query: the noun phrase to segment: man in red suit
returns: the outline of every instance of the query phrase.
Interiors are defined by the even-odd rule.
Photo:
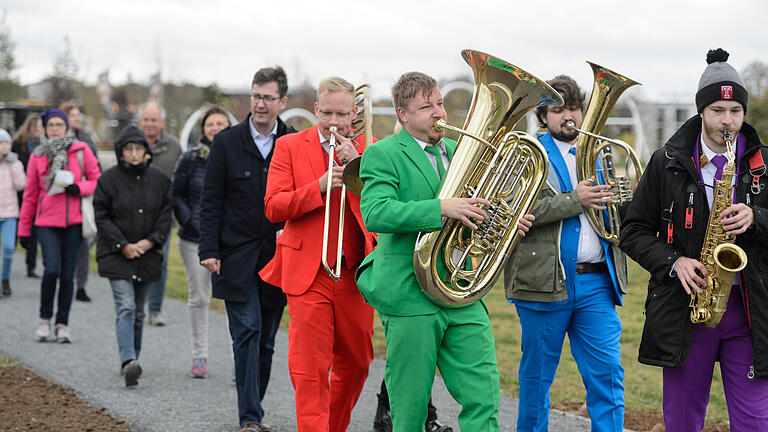
[[[344,79],[333,77],[320,82],[315,110],[318,124],[301,132],[285,136],[277,140],[269,171],[265,201],[265,216],[274,223],[285,221],[285,227],[278,239],[275,256],[260,273],[265,282],[281,287],[287,296],[290,319],[289,332],[289,369],[295,392],[298,431],[344,432],[349,423],[350,415],[362,389],[372,357],[373,309],[364,301],[355,283],[354,272],[364,256],[373,249],[374,237],[365,229],[360,212],[360,198],[346,191],[340,281],[334,281],[321,264],[327,183],[331,182],[329,238],[326,257],[329,267],[334,268],[336,264],[343,163],[356,157],[363,151],[363,136],[353,141],[345,136],[350,129],[357,110],[354,101],[354,87]],[[329,143],[332,133],[336,139],[335,158],[337,165],[329,172]]]

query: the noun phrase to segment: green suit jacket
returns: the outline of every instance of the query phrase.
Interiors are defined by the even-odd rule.
[[[423,149],[403,128],[401,131],[367,148],[363,155],[360,171],[360,176],[365,185],[361,199],[361,211],[366,228],[370,231],[379,233],[377,248],[363,260],[356,275],[359,290],[370,305],[383,314],[399,316],[410,316],[436,313],[440,308],[424,296],[414,273],[413,252],[418,233],[436,231],[443,227],[439,200],[435,198],[442,183]],[[451,160],[456,147],[456,141],[444,139],[448,156]]]

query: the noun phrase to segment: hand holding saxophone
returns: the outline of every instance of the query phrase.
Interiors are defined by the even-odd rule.
[[[725,209],[720,215],[722,218],[721,223],[724,231],[725,231],[732,235],[743,234],[754,222],[754,214],[752,208],[743,203],[736,203]]]
[[[594,184],[594,176],[579,182],[575,189],[583,207],[601,210],[606,208],[604,204],[610,202],[613,198],[613,193],[609,191],[610,186],[606,185]]]
[[[480,221],[484,220],[487,216],[486,212],[478,204],[485,206],[490,206],[490,201],[479,198],[451,198],[440,200],[441,216],[459,220],[473,230],[477,229],[477,225],[470,220],[472,219]]]
[[[693,289],[698,295],[702,290],[707,285],[706,281],[709,275],[709,273],[705,265],[699,261],[688,257],[682,257],[678,259],[673,268],[681,282],[683,287],[687,294],[691,295]]]

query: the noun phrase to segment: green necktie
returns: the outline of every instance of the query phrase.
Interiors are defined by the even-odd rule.
[[[439,177],[440,181],[444,176],[445,172],[445,168],[444,168],[440,144],[438,144],[425,146],[425,151],[435,156]]]

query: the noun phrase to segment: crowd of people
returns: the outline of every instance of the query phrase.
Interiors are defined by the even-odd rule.
[[[499,430],[500,381],[488,309],[482,300],[459,308],[442,305],[426,297],[414,271],[413,252],[420,233],[439,231],[450,218],[473,229],[490,215],[482,198],[436,198],[458,146],[435,123],[447,118],[437,80],[419,71],[402,74],[391,90],[400,131],[369,146],[363,136],[350,136],[357,110],[354,85],[339,76],[320,81],[314,109],[318,124],[298,132],[278,116],[287,103],[288,82],[280,66],[258,69],[251,82],[250,111],[240,124],[231,125],[228,111],[212,105],[201,117],[199,143],[183,153],[178,141],[164,129],[165,109],[152,101],[141,106],[136,123],[124,127],[114,143],[117,164],[103,171],[92,139],[82,130],[79,107],[71,103],[29,116],[13,137],[0,129],[0,230],[3,248],[2,296],[12,296],[9,278],[16,236],[27,251],[27,275],[34,278],[37,244],[43,257],[37,341],[76,342],[68,326],[72,300],[90,301],[85,289],[90,251],[95,242],[99,275],[108,279],[113,294],[119,367],[127,387],[136,386],[143,371],[139,361],[146,304],[149,324],[161,326],[172,225],[178,227],[179,251],[187,276],[192,378],[207,378],[209,305],[212,297],[224,300],[234,361],[240,431],[269,431],[262,403],[268,389],[276,334],[286,305],[290,316],[288,369],[295,392],[296,423],[299,431],[345,432],[371,364],[374,309],[384,326],[388,357],[373,430],[447,432],[454,429],[439,422],[429,396],[437,368],[461,409],[458,420],[461,431]],[[664,368],[664,415],[668,431],[702,430],[714,362],[720,361],[733,431],[768,429],[766,338],[765,240],[768,223],[764,158],[768,151],[744,119],[749,97],[740,76],[727,62],[727,52],[711,51],[696,94],[698,112],[651,159],[622,225],[620,244],[604,240],[590,224],[584,209],[602,210],[614,195],[601,179],[578,179],[576,147],[585,109],[585,94],[571,77],[562,74],[547,82],[566,102],[561,106],[540,106],[535,110],[550,169],[539,199],[515,226],[521,239],[504,268],[505,295],[515,307],[523,329],[517,431],[548,430],[549,394],[566,334],[586,389],[586,406],[595,432],[624,430],[624,374],[620,353],[621,323],[617,311],[627,287],[627,254],[652,273],[639,361]],[[708,270],[698,261],[713,195],[728,153],[737,163],[733,204],[720,214],[722,226],[746,252],[750,261],[736,279],[722,325],[715,330],[689,321],[689,296],[707,284]],[[360,156],[361,197],[343,187],[343,165]],[[85,233],[92,217],[98,233],[94,239]]]

